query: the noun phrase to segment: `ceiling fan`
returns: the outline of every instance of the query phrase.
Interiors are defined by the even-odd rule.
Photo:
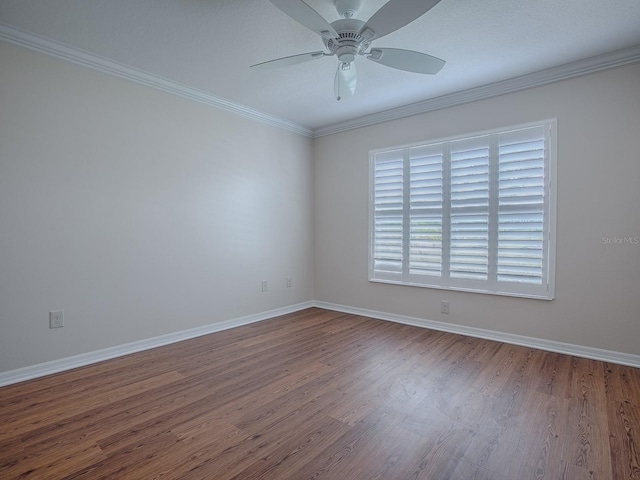
[[[354,18],[361,6],[363,0],[334,0],[335,7],[342,18],[329,24],[322,16],[302,0],[270,0],[273,4],[299,23],[320,35],[326,48],[330,53],[318,51],[285,57],[253,65],[252,68],[265,69],[289,66],[329,56],[337,56],[339,63],[334,82],[334,89],[337,100],[354,95],[357,79],[355,60],[358,55],[380,64],[405,71],[432,75],[438,73],[445,64],[444,60],[419,52],[393,48],[370,48],[372,41],[398,30],[421,16],[435,6],[441,0],[391,0],[383,6],[366,22]]]

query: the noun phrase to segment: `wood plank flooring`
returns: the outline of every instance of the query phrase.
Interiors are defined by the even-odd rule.
[[[532,479],[640,480],[640,370],[632,368],[313,308],[296,313],[0,389],[0,479],[14,479],[333,479],[525,480]]]

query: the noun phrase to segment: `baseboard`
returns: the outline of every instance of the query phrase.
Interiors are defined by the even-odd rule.
[[[269,319],[282,315],[299,311],[314,306],[312,301],[302,303],[207,325],[112,347],[17,369],[0,373],[0,387],[56,373],[114,358],[162,346],[197,337]]]
[[[585,358],[597,360],[640,368],[640,355],[629,354],[590,347],[506,333],[496,331],[441,322],[406,316],[393,314],[318,301],[314,301],[313,305],[319,308],[363,316],[441,331],[502,342]]]
[[[636,355],[524,336],[406,316],[317,301],[311,301],[228,320],[160,336],[86,353],[5,372],[0,372],[0,387],[84,366],[122,356],[237,327],[250,324],[313,307],[336,311],[430,329],[480,338],[570,355],[640,368],[640,355]]]

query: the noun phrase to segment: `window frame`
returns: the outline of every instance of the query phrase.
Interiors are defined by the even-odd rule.
[[[552,300],[555,296],[555,268],[557,197],[557,118],[549,119],[465,134],[376,149],[369,152],[369,180],[368,267],[368,278],[370,282],[422,287],[428,288],[547,300]],[[442,277],[411,274],[408,267],[409,259],[408,239],[405,235],[408,231],[408,226],[403,227],[403,237],[402,272],[394,274],[374,270],[375,227],[375,168],[376,156],[387,153],[403,151],[403,202],[402,211],[403,225],[411,219],[407,182],[409,177],[408,168],[411,149],[424,148],[442,144],[445,153],[442,160],[443,189],[442,212],[449,220],[442,220],[443,271],[445,264],[445,249],[450,251],[450,235],[450,230],[445,232],[445,223],[450,226],[451,212],[450,192],[451,188],[451,145],[456,142],[487,136],[490,143],[501,134],[506,134],[534,127],[543,127],[545,143],[544,150],[543,259],[543,271],[542,284],[533,286],[515,282],[498,281],[496,271],[498,242],[494,235],[488,246],[488,274],[496,277],[485,280],[450,278],[447,271]],[[491,215],[497,214],[498,210],[496,190],[497,179],[489,180],[493,186],[489,187],[489,199]],[[491,160],[499,157],[493,152],[489,157],[489,167],[490,175],[496,175],[497,165],[493,165]],[[490,148],[496,148],[495,141]],[[443,193],[448,189],[448,194]]]

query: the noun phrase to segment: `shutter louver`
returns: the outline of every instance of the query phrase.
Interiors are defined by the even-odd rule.
[[[410,149],[409,165],[410,177],[410,215],[409,250],[409,274],[442,276],[443,194],[443,156],[441,143],[431,146],[419,147]]]
[[[543,127],[535,127],[501,134],[499,140],[498,232],[497,281],[515,282],[538,285],[542,284],[544,273],[544,230],[545,186],[545,147]]]
[[[374,272],[402,273],[403,256],[403,151],[393,151],[378,155],[374,164],[374,235],[373,256],[374,262],[373,266]]]
[[[489,152],[488,137],[477,137],[451,143],[450,202],[450,277],[486,280],[488,275],[489,247]]]

